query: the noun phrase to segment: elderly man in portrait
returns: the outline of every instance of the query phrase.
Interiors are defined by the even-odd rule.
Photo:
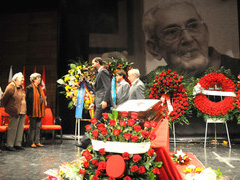
[[[145,99],[145,86],[143,82],[139,79],[140,75],[140,73],[138,69],[132,69],[128,71],[128,78],[132,85],[130,88],[129,93],[129,100],[134,99]]]
[[[178,69],[186,72],[190,75],[198,77],[201,77],[206,69],[212,67],[216,70],[223,66],[227,69],[231,69],[232,74],[238,75],[240,66],[240,60],[218,53],[213,47],[209,47],[209,34],[207,26],[197,11],[195,7],[191,2],[184,0],[173,0],[169,1],[161,0],[158,5],[153,7],[144,14],[143,21],[143,28],[145,35],[146,41],[145,41],[147,50],[152,56],[159,60],[164,59],[167,64],[167,68]]]

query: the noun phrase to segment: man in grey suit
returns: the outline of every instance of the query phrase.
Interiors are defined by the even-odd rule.
[[[130,88],[129,95],[129,100],[134,99],[145,99],[145,86],[143,82],[139,79],[140,75],[140,73],[138,69],[132,69],[128,71],[128,78],[132,85]]]
[[[99,57],[97,57],[92,60],[92,65],[95,69],[97,72],[94,88],[95,90],[95,96],[94,103],[89,106],[89,109],[93,109],[93,107],[95,111],[94,118],[95,118],[99,121],[103,121],[102,117],[102,113],[108,113],[110,110],[111,105],[112,107],[111,85],[110,77],[109,73],[103,66],[103,62],[101,58]],[[83,137],[81,140],[80,144],[76,145],[78,146],[85,149],[91,144],[91,140],[86,136],[83,136]]]
[[[92,64],[93,66],[97,71],[98,72],[95,80],[95,86],[94,84],[95,90],[95,95],[94,104],[91,104],[89,108],[92,109],[94,106],[95,111],[94,118],[98,119],[96,120],[101,120],[102,118],[102,113],[109,112],[112,105],[111,86],[111,82],[109,73],[103,66],[103,62],[101,58],[99,57],[97,57],[92,60]]]
[[[118,106],[128,100],[129,96],[129,91],[130,87],[129,83],[125,81],[126,75],[125,71],[124,70],[120,70],[116,72],[116,79],[118,83],[118,87],[116,101],[116,106]]]

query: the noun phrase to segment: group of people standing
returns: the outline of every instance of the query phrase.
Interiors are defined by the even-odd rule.
[[[26,87],[26,94],[23,87],[24,79],[24,75],[20,72],[13,75],[12,82],[8,84],[3,95],[1,99],[1,105],[5,108],[5,112],[9,114],[9,121],[7,135],[6,150],[11,151],[20,150],[24,150],[22,143],[24,129],[25,119],[26,113],[30,120],[29,134],[28,139],[31,148],[33,148],[45,146],[40,143],[40,135],[41,119],[45,114],[45,95],[40,85],[41,83],[41,74],[37,73],[30,74],[30,80],[31,84]]]
[[[143,82],[139,79],[140,75],[140,73],[138,69],[132,69],[128,71],[128,80],[130,81],[131,85],[125,80],[127,75],[125,71],[124,70],[120,70],[116,72],[116,79],[118,82],[118,89],[116,95],[116,104],[113,104],[111,92],[111,81],[109,72],[103,67],[103,62],[102,58],[98,57],[97,57],[92,60],[92,65],[95,69],[97,73],[95,83],[95,96],[94,103],[89,106],[89,110],[94,108],[95,112],[93,119],[94,118],[101,122],[102,120],[102,113],[106,113],[110,111],[111,107],[115,108],[121,104],[128,100],[137,99],[145,99],[145,86]],[[91,143],[90,139],[85,136],[81,139],[81,141],[79,145],[80,147],[85,148]]]

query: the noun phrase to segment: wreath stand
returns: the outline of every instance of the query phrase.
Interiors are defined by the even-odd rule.
[[[231,149],[231,144],[229,134],[227,123],[227,122],[222,119],[215,120],[209,119],[208,120],[207,118],[206,123],[205,135],[204,148],[206,148],[206,144],[207,134],[208,124],[210,123],[214,123],[215,129],[215,142],[216,140],[216,135],[217,137],[216,128],[216,124],[223,123],[221,124],[225,124],[226,130],[226,132],[228,139],[229,148]],[[216,95],[217,95],[221,97],[221,101],[222,99],[222,94],[219,94],[222,92],[216,91],[218,92],[214,91],[205,90],[204,93],[205,91],[204,95],[206,92],[206,95],[212,95],[214,96],[214,100]],[[214,90],[217,89],[215,90],[220,90],[216,87],[215,86]]]
[[[79,145],[80,143],[80,138],[81,134],[80,132],[81,128],[80,130],[81,126],[80,123],[81,125],[81,121],[89,121],[89,119],[86,119],[76,118],[75,129],[75,145],[76,143],[76,137],[77,135],[78,143]]]
[[[173,130],[174,144],[174,152],[176,152],[176,143],[175,130],[175,123],[173,121]]]

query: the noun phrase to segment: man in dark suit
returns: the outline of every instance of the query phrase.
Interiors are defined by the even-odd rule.
[[[125,71],[124,70],[120,70],[116,72],[116,79],[118,82],[118,87],[116,101],[116,106],[118,106],[128,100],[129,96],[129,91],[130,87],[129,83],[125,81],[126,75]]]
[[[129,100],[134,99],[145,99],[145,86],[143,82],[139,79],[140,75],[140,73],[138,69],[132,69],[128,71],[128,78],[132,85],[130,88],[129,95]]]
[[[102,121],[102,113],[107,113],[109,112],[111,107],[112,107],[111,85],[111,82],[109,73],[103,66],[103,62],[101,58],[99,57],[97,57],[92,60],[92,65],[95,69],[97,71],[97,75],[95,81],[94,90],[95,88],[95,96],[94,103],[89,106],[89,109],[93,109],[93,107],[95,111],[94,118],[95,118],[99,121]],[[77,145],[85,149],[91,144],[91,140],[88,137],[84,136],[83,137],[79,145]]]
[[[110,107],[112,107],[111,85],[111,82],[109,73],[103,66],[103,62],[101,58],[99,57],[97,57],[92,60],[92,64],[95,69],[96,69],[97,73],[97,74],[94,87],[95,87],[95,95],[94,104],[91,104],[89,108],[92,109],[94,106],[95,111],[94,118],[98,119],[96,120],[101,120],[102,118],[102,113],[108,112],[110,111]]]

